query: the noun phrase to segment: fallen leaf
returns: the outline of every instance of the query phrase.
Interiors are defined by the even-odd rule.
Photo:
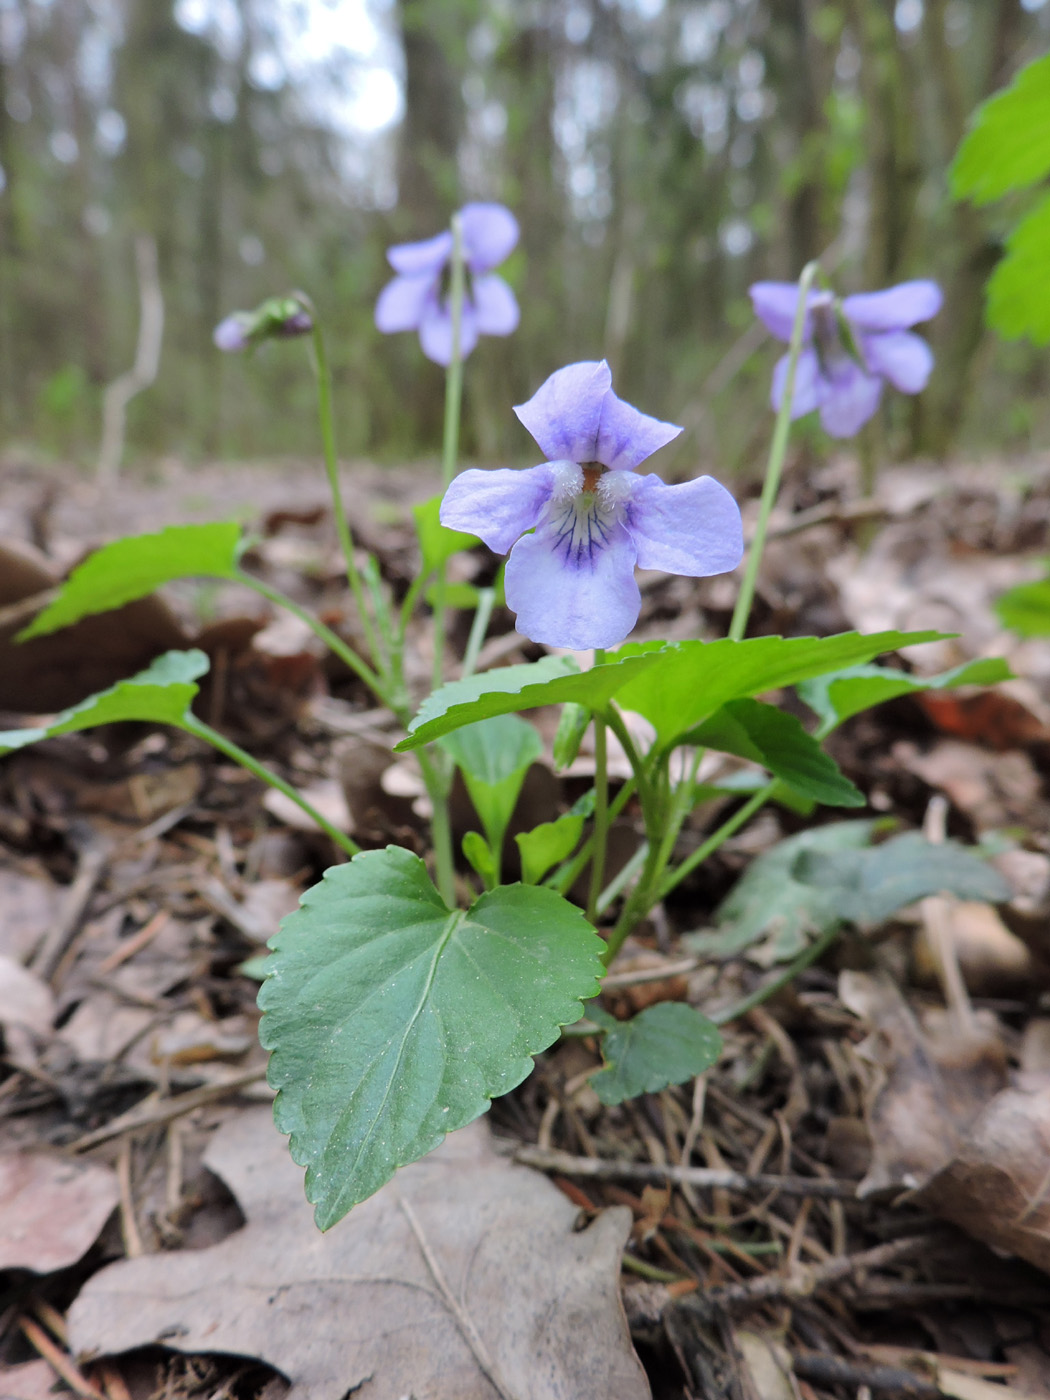
[[[10,1366],[0,1366],[0,1400],[55,1400],[54,1387],[56,1379],[55,1372],[46,1361],[41,1359]]]
[[[302,1192],[302,1178],[266,1109],[260,1107],[227,1122],[211,1142],[204,1160],[234,1191],[249,1223],[214,1248],[123,1260],[94,1275],[75,1302],[69,1318],[71,1348],[83,1358],[159,1343],[187,1352],[217,1351],[261,1358],[290,1378],[296,1400],[338,1400],[368,1381],[369,1400],[398,1400],[411,1393],[432,1400],[556,1400],[645,1400],[649,1389],[630,1343],[618,1294],[619,1259],[631,1225],[629,1210],[604,1211],[585,1231],[574,1232],[577,1209],[543,1177],[495,1155],[481,1121],[454,1134],[425,1159],[409,1166],[328,1234],[318,1234]]]
[[[12,869],[0,869],[0,906],[3,910],[3,918],[0,922],[0,953],[21,963],[27,961],[43,936],[52,925],[61,904],[64,891],[43,875],[37,876]]]
[[[0,1157],[0,1269],[21,1268],[46,1274],[75,1264],[93,1244],[120,1196],[115,1175],[109,1168],[97,1163],[71,1160],[40,1153],[21,1152]]]
[[[1045,1077],[1040,1085],[1004,1089],[995,1095],[962,1137],[950,1162],[921,1191],[918,1202],[998,1250],[1016,1254],[1050,1273],[1050,1082]]]
[[[849,971],[840,975],[839,992],[843,1003],[870,1026],[871,1033],[857,1053],[876,1067],[864,1107],[872,1146],[871,1166],[856,1192],[862,1197],[887,1187],[919,1188],[952,1159],[967,1128],[1005,1081],[1005,1055],[1000,1040],[979,1022],[968,1036],[946,1024],[921,1026],[890,978]]]
[[[50,1034],[55,1013],[54,998],[50,988],[38,977],[13,959],[0,954],[0,1028],[15,1026],[23,1028],[42,1038]]]

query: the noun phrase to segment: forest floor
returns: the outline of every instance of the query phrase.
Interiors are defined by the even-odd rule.
[[[548,1400],[881,1398],[1050,1399],[1050,641],[1020,641],[999,626],[991,602],[1009,586],[1041,576],[1050,523],[1050,457],[971,464],[910,463],[885,470],[874,498],[858,500],[852,461],[793,465],[773,525],[751,631],[795,635],[936,627],[955,639],[910,650],[903,663],[927,675],[977,656],[1006,656],[1017,678],[992,691],[917,694],[855,718],[834,735],[831,751],[888,830],[920,829],[983,848],[1015,893],[1001,906],[931,897],[884,922],[844,919],[829,952],[724,1029],[724,1056],[698,1081],[606,1109],[588,1081],[601,1059],[591,1039],[564,1037],[522,1086],[322,1237],[313,1227],[298,1170],[271,1124],[255,1000],[265,939],[337,854],[282,798],[187,735],[132,725],[66,736],[9,756],[0,778],[0,1397],[40,1400],[63,1389],[96,1400],[345,1400]],[[84,477],[10,461],[0,470],[0,728],[67,706],[177,646],[200,645],[212,660],[201,713],[306,791],[319,809],[368,847],[392,841],[423,853],[423,791],[411,761],[391,756],[395,725],[295,620],[264,614],[255,593],[197,582],[19,648],[10,640],[54,582],[90,548],[116,536],[192,520],[239,518],[257,535],[246,563],[354,639],[323,482],[311,463],[161,467],[103,499]],[[768,984],[830,925],[811,892],[762,859],[813,823],[771,806],[719,851],[627,947],[606,982],[605,1006],[621,1017],[660,1000],[687,1000],[710,1015]],[[358,542],[378,555],[386,586],[401,596],[416,564],[407,506],[437,489],[428,471],[358,468],[345,479]],[[697,581],[645,574],[639,639],[722,635],[736,591],[732,577]],[[565,774],[537,763],[525,784],[520,830],[567,808],[590,784],[587,748]],[[481,667],[540,656],[497,610]],[[612,832],[614,870],[642,839],[630,805]],[[482,550],[456,558],[464,577],[491,581],[495,561]],[[695,845],[726,810],[708,803],[683,835]],[[430,665],[420,624],[409,673],[422,690]],[[454,824],[466,831],[470,807],[457,795]],[[548,742],[555,716],[533,715]],[[821,809],[821,831],[843,814]]]

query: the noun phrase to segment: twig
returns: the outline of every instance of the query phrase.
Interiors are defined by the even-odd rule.
[[[512,1153],[515,1160],[524,1165],[569,1176],[608,1180],[633,1180],[661,1185],[669,1183],[707,1189],[724,1189],[734,1191],[772,1191],[794,1196],[839,1199],[856,1199],[856,1183],[841,1180],[767,1174],[748,1174],[725,1170],[667,1164],[661,1165],[575,1156],[559,1150],[547,1150],[524,1144]]]
[[[110,486],[117,479],[124,450],[127,406],[131,399],[154,382],[158,372],[164,323],[164,301],[158,274],[156,244],[151,237],[143,235],[136,239],[135,250],[140,302],[140,323],[134,362],[132,368],[112,382],[105,391],[103,407],[103,431],[97,467],[97,480],[104,487]]]
[[[117,1174],[120,1197],[120,1206],[121,1228],[127,1258],[138,1258],[146,1253],[135,1212],[131,1166],[131,1137],[125,1137],[121,1143],[117,1165]]]
[[[54,975],[79,926],[89,901],[102,874],[109,852],[107,844],[92,837],[81,846],[76,876],[68,891],[61,914],[48,931],[31,960],[30,969],[43,980],[48,982]]]
[[[861,1387],[866,1387],[872,1392],[890,1392],[901,1400],[937,1400],[943,1393],[938,1385],[912,1371],[896,1366],[887,1366],[860,1362],[820,1353],[805,1353],[792,1356],[792,1368],[796,1377],[825,1387],[846,1386],[854,1393]]]
[[[853,1255],[835,1258],[818,1265],[800,1267],[787,1274],[770,1273],[741,1282],[705,1291],[702,1310],[746,1307],[773,1300],[804,1299],[859,1272],[886,1267],[930,1248],[931,1235],[921,1235],[902,1238]]]
[[[70,1144],[68,1150],[75,1153],[85,1151],[122,1134],[135,1132],[168,1123],[199,1107],[235,1093],[265,1078],[266,1067],[258,1067],[226,1082],[202,1086],[164,1101],[156,1101],[152,1095],[143,1103],[114,1119],[108,1124],[84,1135]]]
[[[85,1400],[103,1400],[100,1391],[93,1386],[76,1367],[70,1357],[59,1348],[35,1321],[23,1315],[19,1319],[18,1325],[27,1339],[58,1375],[74,1392]]]

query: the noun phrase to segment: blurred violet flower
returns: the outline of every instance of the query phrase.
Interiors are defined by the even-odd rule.
[[[267,338],[292,338],[311,333],[313,329],[313,319],[303,300],[298,296],[268,299],[252,312],[236,311],[226,317],[213,331],[213,343],[224,353],[242,353]]]
[[[430,360],[447,367],[452,361],[452,316],[445,274],[453,253],[453,232],[449,229],[426,241],[397,245],[389,249],[386,257],[398,275],[381,291],[375,310],[375,324],[382,333],[418,330],[421,347]],[[517,219],[502,205],[494,203],[469,203],[459,213],[465,263],[468,275],[460,326],[460,356],[465,359],[474,348],[480,335],[510,335],[519,323],[519,308],[510,286],[491,271],[507,257],[519,239]]]
[[[727,490],[707,475],[681,485],[668,485],[651,475],[637,475],[634,469],[659,448],[678,436],[682,429],[639,412],[612,393],[610,367],[605,361],[576,363],[554,373],[516,414],[550,460],[528,469],[465,470],[449,485],[439,515],[443,525],[478,535],[496,553],[510,552],[505,578],[507,604],[517,615],[517,630],[534,641],[571,649],[605,648],[623,641],[635,625],[641,604],[634,566],[700,577],[733,569],[743,556],[740,510]]]
[[[909,328],[934,316],[942,306],[942,293],[935,282],[917,279],[882,291],[837,298],[828,290],[811,291],[808,295],[802,347],[796,369],[791,416],[794,420],[818,408],[824,429],[835,438],[850,437],[876,413],[885,380],[903,393],[916,394],[925,387],[934,362],[928,344]],[[789,343],[800,291],[795,283],[758,282],[749,288],[755,313],[776,338]],[[774,368],[771,397],[774,410],[781,406],[788,363],[786,354]]]

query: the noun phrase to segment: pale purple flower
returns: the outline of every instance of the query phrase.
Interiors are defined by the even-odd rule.
[[[389,249],[386,257],[398,275],[381,291],[375,310],[375,326],[384,333],[417,330],[422,348],[429,359],[446,367],[452,362],[453,325],[445,273],[453,253],[453,233],[449,229],[426,241],[397,245]],[[519,309],[512,289],[492,270],[506,258],[518,241],[518,224],[511,212],[497,203],[468,203],[459,213],[467,280],[460,324],[460,354],[463,359],[473,350],[480,335],[510,335],[519,323]]]
[[[876,413],[885,380],[904,393],[914,394],[924,389],[933,365],[933,355],[925,341],[909,329],[935,315],[942,305],[942,293],[935,282],[916,279],[879,292],[851,295],[840,300],[829,291],[811,291],[808,295],[802,347],[796,369],[791,415],[794,420],[818,408],[824,429],[834,438],[850,437]],[[784,342],[790,341],[799,292],[795,283],[758,282],[749,289],[755,312],[773,335]],[[785,354],[774,369],[771,398],[776,410],[782,401],[789,358]]]
[[[292,338],[308,334],[313,330],[313,320],[307,307],[298,295],[289,297],[270,298],[252,312],[236,311],[227,316],[213,331],[213,342],[217,348],[226,353],[241,353],[268,338]]]
[[[575,649],[612,647],[625,639],[635,625],[641,604],[634,566],[700,577],[732,570],[743,556],[741,514],[730,493],[707,475],[677,486],[633,470],[659,448],[679,435],[681,428],[643,414],[614,395],[606,361],[576,363],[554,373],[516,414],[550,460],[528,469],[465,470],[451,483],[441,504],[440,519],[445,526],[478,535],[496,553],[510,552],[505,574],[506,602],[517,615],[517,630],[538,643]]]

